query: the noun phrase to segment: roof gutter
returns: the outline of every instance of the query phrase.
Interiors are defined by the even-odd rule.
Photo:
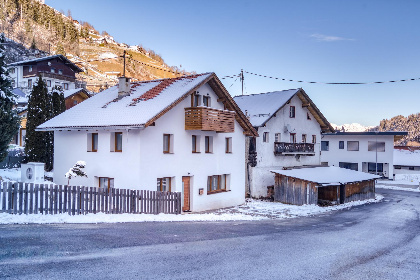
[[[45,131],[43,132],[50,131],[79,131],[83,130],[87,131],[94,130],[122,130],[133,129],[142,130],[146,127],[143,125],[138,125],[140,126],[135,125],[129,126],[131,125],[125,125],[123,126],[97,126],[85,127],[87,126],[81,127],[74,126],[70,127],[54,127],[36,128],[35,131]]]

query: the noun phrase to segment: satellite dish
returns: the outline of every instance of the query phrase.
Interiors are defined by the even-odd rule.
[[[290,124],[286,124],[288,125],[284,126],[284,133],[291,132],[291,125]]]

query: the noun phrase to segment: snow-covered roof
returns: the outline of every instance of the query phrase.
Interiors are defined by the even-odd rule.
[[[121,128],[142,128],[148,126],[202,85],[208,83],[228,107],[232,111],[236,111],[236,119],[242,127],[246,135],[255,136],[259,135],[246,118],[214,73],[199,74],[174,78],[130,83],[131,89],[130,95],[118,99],[118,85],[99,93],[50,120],[38,126],[38,130],[47,131],[51,130],[89,128],[102,128],[106,127]]]
[[[251,123],[254,127],[260,127],[265,125],[265,123],[271,119],[277,111],[284,107],[293,96],[297,95],[302,102],[302,103],[306,105],[308,109],[318,122],[320,124],[322,132],[333,132],[334,129],[316,106],[303,89],[299,88],[300,89],[292,89],[258,94],[235,96],[234,100],[244,113],[248,116]]]
[[[307,181],[316,183],[320,185],[336,185],[369,180],[380,178],[380,176],[362,172],[358,171],[351,170],[343,168],[331,166],[327,166],[323,167],[303,168],[289,169],[291,170],[270,170],[271,172]]]
[[[394,158],[393,163],[395,167],[395,165],[404,166],[420,166],[420,150],[412,150],[414,151],[399,149],[394,149],[394,155],[393,153]]]
[[[234,99],[237,104],[246,115],[248,116],[251,123],[254,127],[258,127],[262,126],[281,108],[300,90],[298,89],[292,89],[288,90],[265,93],[248,95],[235,96]]]

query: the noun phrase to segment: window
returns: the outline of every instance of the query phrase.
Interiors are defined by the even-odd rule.
[[[377,163],[377,171],[375,168],[375,164],[376,166],[375,162],[369,162],[368,165],[368,172],[372,173],[373,171],[373,173],[378,172],[383,172],[383,163]]]
[[[281,140],[281,133],[275,133],[275,142],[280,142]]]
[[[296,143],[296,133],[290,133],[290,143]]]
[[[213,137],[211,136],[205,136],[205,153],[213,153]]]
[[[62,75],[63,73],[62,69],[59,69],[58,72],[58,74]]]
[[[341,162],[339,162],[339,167],[342,168],[349,169],[351,170],[358,171],[358,163]]]
[[[68,90],[69,88],[69,84],[67,83],[63,83],[64,90]]]
[[[32,88],[32,79],[28,79],[28,88]]]
[[[169,154],[167,153],[173,153],[173,134],[163,134],[163,153]]]
[[[328,166],[328,162],[321,162],[321,166]]]
[[[263,135],[263,141],[264,143],[268,143],[269,141],[269,132],[264,132]]]
[[[115,152],[122,152],[122,132],[115,132]]]
[[[291,118],[295,118],[295,106],[290,106],[289,117]]]
[[[55,69],[53,68],[51,68],[51,73],[55,73]]]
[[[316,144],[316,135],[312,135],[312,143],[315,144]]]
[[[339,141],[339,149],[344,149],[344,141]]]
[[[307,139],[306,135],[307,134],[302,134],[302,143],[306,143],[306,137]]]
[[[369,141],[368,142],[368,151],[374,151],[381,152],[385,152],[385,142]]]
[[[307,113],[307,120],[311,120],[311,117],[308,111]]]
[[[46,80],[47,87],[51,87],[51,80]]]
[[[87,136],[88,137],[87,149],[88,152],[97,152],[98,148],[98,133],[88,133]]]
[[[198,92],[194,92],[191,96],[191,107],[196,107],[200,106],[200,94],[199,96]]]
[[[329,151],[329,141],[321,141],[321,151]]]
[[[347,150],[350,151],[359,151],[359,141],[347,141]]]
[[[225,140],[225,153],[232,153],[232,137],[226,137]]]
[[[104,188],[109,190],[109,189],[114,187],[114,178],[104,177],[99,177],[99,188]]]
[[[209,107],[211,106],[210,101],[210,96],[203,96],[203,106]]]
[[[29,66],[28,71],[31,72],[33,71],[33,67],[31,66]]]
[[[77,105],[78,101],[76,100],[74,100],[73,103],[73,105]]]
[[[200,136],[194,135],[192,135],[192,153],[200,153]]]
[[[172,184],[172,178],[170,177],[164,177],[162,178],[158,178],[157,181],[157,191],[166,192],[171,192]]]
[[[226,174],[222,174],[224,175],[216,175],[208,176],[207,189],[207,194],[209,194],[226,191],[228,190],[230,175]]]

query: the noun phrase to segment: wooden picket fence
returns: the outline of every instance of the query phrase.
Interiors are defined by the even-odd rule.
[[[109,189],[92,187],[25,183],[4,182],[0,186],[0,212],[12,214],[56,214],[67,213],[70,215],[83,215],[89,213],[100,213],[115,214],[128,213],[139,214],[143,213],[148,214],[157,214],[161,213],[174,214],[181,214],[181,192],[166,192],[139,190],[120,189],[112,188]]]

